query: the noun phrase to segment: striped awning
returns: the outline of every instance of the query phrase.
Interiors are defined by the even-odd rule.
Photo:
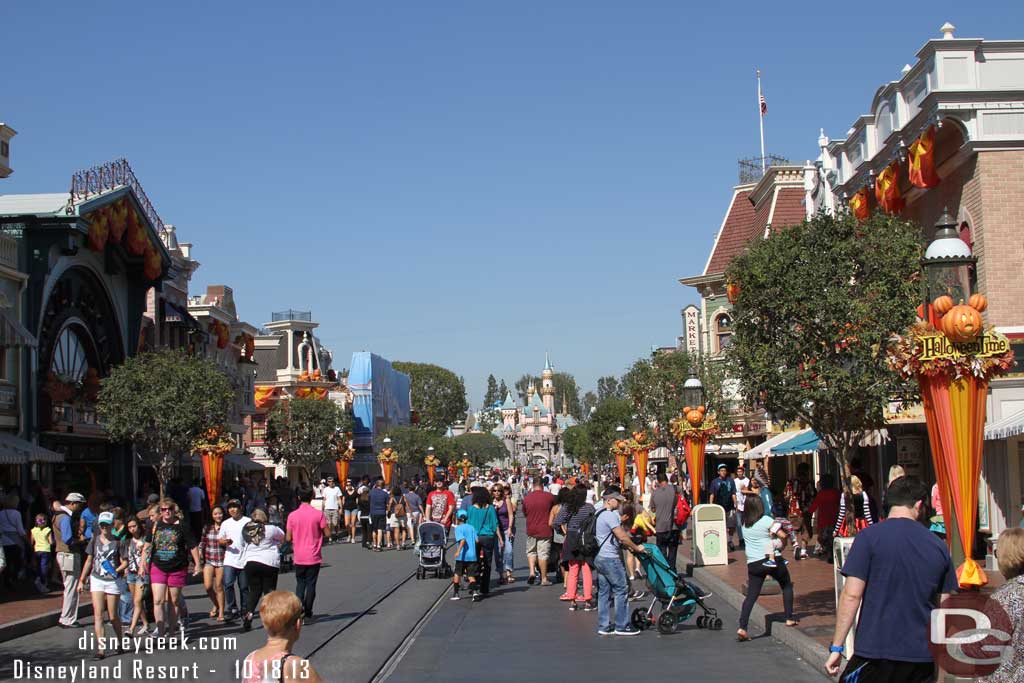
[[[742,454],[744,459],[758,458],[771,456],[774,448],[781,445],[794,437],[812,431],[809,429],[785,431],[746,451]]]
[[[10,348],[13,347],[30,347],[35,348],[37,345],[37,340],[12,314],[12,309],[8,309],[0,308],[0,347]]]
[[[1024,434],[1024,411],[1020,411],[1009,415],[1001,419],[986,426],[984,436],[984,440],[1000,440]]]
[[[230,453],[225,456],[225,464],[228,464],[235,468],[245,471],[261,471],[265,469],[265,466],[255,462],[247,455],[239,453]]]
[[[61,463],[65,460],[64,455],[50,450],[25,440],[13,434],[0,432],[0,464],[26,464],[31,462],[48,463]]]

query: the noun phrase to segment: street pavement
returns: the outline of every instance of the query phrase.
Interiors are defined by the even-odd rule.
[[[321,617],[304,626],[295,653],[309,656],[325,681],[368,681],[404,640],[416,622],[424,615],[449,583],[441,580],[409,581],[417,564],[413,550],[370,553],[357,544],[338,544],[324,547],[325,564],[320,573],[315,611]],[[36,666],[58,665],[107,667],[88,680],[126,682],[160,680],[218,682],[239,680],[234,667],[251,651],[263,645],[266,636],[257,618],[250,633],[242,633],[240,622],[222,625],[207,617],[211,605],[200,585],[186,588],[186,600],[193,617],[200,617],[196,626],[189,631],[189,651],[169,650],[110,656],[97,663],[91,659],[93,652],[78,647],[83,633],[92,634],[92,617],[82,618],[83,629],[65,630],[54,627],[0,644],[0,681],[33,680],[60,682],[72,680],[70,672],[62,678],[45,676],[15,678],[15,659]],[[278,585],[279,589],[294,590],[294,573],[281,574]],[[183,667],[179,669],[150,670],[139,667]],[[120,672],[111,668],[120,663]],[[202,642],[200,638],[220,638]],[[114,635],[108,624],[107,635]],[[143,648],[147,640],[138,639]]]
[[[563,586],[540,587],[526,585],[524,520],[520,519],[516,551],[517,583],[493,588],[491,597],[477,604],[465,599],[456,602],[445,600],[410,642],[399,662],[392,661],[380,679],[393,683],[421,683],[425,681],[527,681],[541,683],[546,681],[691,679],[715,681],[754,680],[821,683],[827,677],[770,636],[760,636],[747,643],[736,643],[735,634],[738,613],[717,596],[708,601],[724,622],[721,632],[698,629],[691,618],[675,634],[666,636],[653,629],[631,637],[597,635],[597,612],[569,611],[567,604],[557,601]],[[630,611],[650,602],[630,602]]]

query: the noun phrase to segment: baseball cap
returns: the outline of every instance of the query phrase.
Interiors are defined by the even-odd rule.
[[[719,470],[726,469],[726,470],[728,469],[727,465],[723,463],[724,464],[720,464],[717,469]]]
[[[459,510],[457,513],[457,518],[460,519],[468,519],[468,512],[465,510]]]
[[[227,507],[229,508],[234,507],[241,507],[241,501],[237,499],[230,499],[227,503]]]
[[[114,517],[112,512],[108,511],[105,511],[100,513],[97,519],[97,523],[100,525],[112,525],[114,521]]]
[[[79,503],[84,503],[88,500],[81,494],[76,492],[72,492],[67,495],[65,499],[66,502]]]
[[[147,504],[150,505],[156,504],[160,501],[160,496],[154,492],[147,497]]]
[[[613,500],[611,499],[617,500],[621,502],[625,502],[625,498],[622,494],[613,492],[603,496],[603,501]]]

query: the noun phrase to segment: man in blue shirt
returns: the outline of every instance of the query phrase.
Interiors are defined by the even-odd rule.
[[[477,545],[478,537],[476,528],[468,522],[468,512],[460,509],[457,513],[457,524],[454,530],[454,536],[456,544],[456,564],[453,579],[453,595],[451,600],[459,600],[460,577],[465,576],[467,580],[469,593],[474,602],[479,601],[480,597],[475,591],[475,583],[477,571]]]
[[[380,552],[383,548],[386,525],[389,494],[384,488],[384,479],[378,479],[369,494],[369,509],[371,528],[374,540],[373,550]]]
[[[597,517],[595,533],[597,541],[600,545],[594,564],[598,577],[598,635],[636,635],[640,632],[630,624],[628,616],[628,583],[619,546],[625,546],[635,553],[645,552],[643,547],[633,542],[621,524],[623,520],[619,506],[626,501],[622,494],[613,492],[603,497],[605,509]],[[611,620],[611,610],[613,599],[615,607],[614,626]]]
[[[837,611],[837,623],[825,669],[832,677],[838,673],[845,640],[860,609],[854,649],[841,681],[919,683],[934,680],[935,666],[928,646],[931,613],[936,603],[957,588],[957,580],[947,546],[923,525],[928,488],[918,478],[906,476],[894,480],[887,490],[887,500],[891,506],[889,519],[858,532],[842,570],[846,578]]]

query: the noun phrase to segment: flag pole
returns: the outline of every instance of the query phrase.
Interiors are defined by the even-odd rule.
[[[761,74],[758,68],[756,71],[757,79],[757,107],[760,130],[761,158],[762,174],[766,172],[764,132],[764,124],[763,126],[764,117],[762,109]]]

